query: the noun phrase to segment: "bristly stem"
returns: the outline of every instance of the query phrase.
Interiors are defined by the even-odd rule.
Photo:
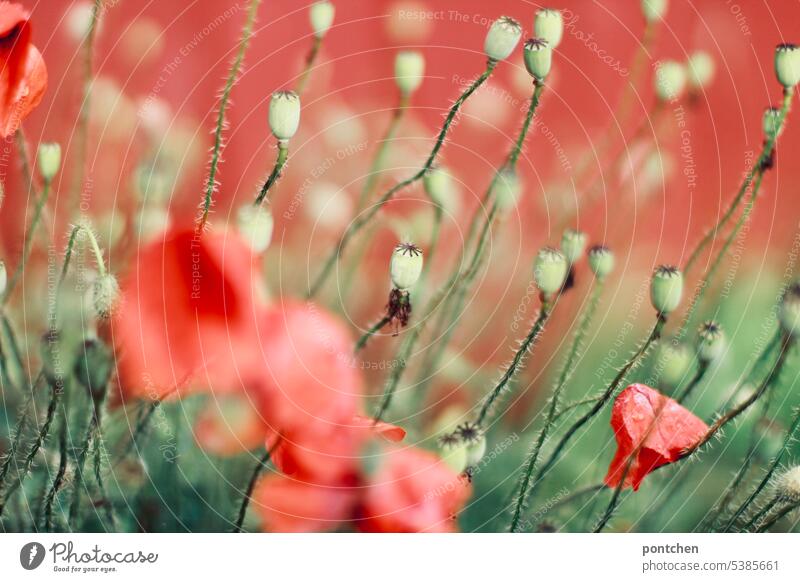
[[[515,376],[517,370],[523,362],[539,338],[554,307],[553,298],[542,297],[542,303],[540,311],[529,332],[520,345],[511,362],[497,383],[484,400],[475,421],[477,426],[483,426],[489,413],[497,400]]]
[[[772,527],[779,521],[784,517],[793,511],[800,507],[800,503],[795,502],[787,505],[782,509],[774,514],[770,519],[766,521],[757,529],[757,533],[768,531]]]
[[[450,108],[447,116],[424,165],[418,172],[387,190],[370,209],[365,212],[349,225],[331,252],[322,269],[311,285],[307,294],[307,299],[313,298],[325,282],[332,271],[340,255],[343,254],[349,242],[363,227],[367,225],[386,203],[390,200],[400,191],[421,179],[433,165],[444,143],[446,137],[463,103],[489,78],[497,64],[495,60],[489,60],[484,71],[459,97]]]
[[[267,465],[273,452],[280,442],[280,437],[272,446],[267,448],[262,456],[258,461],[253,470],[240,506],[237,519],[231,533],[238,533],[242,532],[242,528],[255,486],[261,474]]]
[[[537,438],[533,444],[523,473],[519,483],[519,490],[517,494],[510,527],[510,533],[517,533],[522,512],[524,508],[531,477],[535,468],[542,447],[549,434],[557,417],[557,410],[559,405],[561,394],[574,367],[579,354],[581,346],[588,331],[601,296],[604,285],[603,281],[598,279],[591,293],[588,305],[582,314],[571,344],[567,357],[564,362],[550,400],[545,422]]]
[[[315,62],[320,51],[322,44],[323,38],[315,35],[312,45],[306,57],[304,67],[297,84],[295,91],[298,95],[302,94],[306,88]]]
[[[40,511],[40,515],[37,519],[37,524],[43,523],[45,532],[50,532],[52,528],[53,505],[56,497],[64,481],[68,462],[68,421],[69,421],[66,404],[62,403],[61,420],[61,425],[59,433],[59,464],[57,472],[52,484],[44,498]]]
[[[29,408],[33,400],[34,391],[30,390],[17,416],[17,420],[13,432],[14,436],[11,440],[11,445],[3,460],[2,466],[0,466],[0,495],[2,495],[3,487],[4,483],[12,462],[16,455],[17,450],[19,449],[29,416]]]
[[[280,178],[282,170],[288,158],[288,143],[284,141],[278,141],[278,152],[275,164],[267,180],[266,180],[254,202],[254,206],[258,207],[266,197],[269,191],[276,182]]]
[[[217,187],[216,177],[223,147],[223,134],[225,126],[225,114],[233,87],[237,82],[245,55],[252,36],[258,8],[261,0],[250,0],[247,16],[241,34],[238,51],[230,68],[221,97],[214,134],[214,140],[205,192],[201,214],[198,220],[197,231],[202,232],[205,228],[213,201],[213,195]]]
[[[716,238],[717,233],[726,225],[733,215],[753,182],[759,174],[763,174],[766,169],[771,158],[781,129],[789,112],[793,95],[793,89],[785,89],[783,103],[776,125],[776,130],[765,141],[761,153],[755,163],[754,168],[747,172],[745,178],[733,200],[715,226],[705,234],[692,251],[683,270],[686,276],[707,245]],[[758,193],[754,191],[753,197]]]

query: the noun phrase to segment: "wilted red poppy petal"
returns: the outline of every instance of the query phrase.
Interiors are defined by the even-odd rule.
[[[614,430],[618,448],[604,481],[610,487],[617,487],[625,474],[624,487],[632,487],[637,490],[645,476],[658,467],[678,460],[682,452],[698,442],[706,433],[708,426],[703,421],[672,399],[643,384],[633,384],[621,392],[614,403],[611,420],[611,425]]]

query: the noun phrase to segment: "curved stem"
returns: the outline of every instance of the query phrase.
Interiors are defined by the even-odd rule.
[[[365,347],[371,337],[388,324],[391,320],[388,316],[384,316],[364,333],[355,344],[354,353],[358,352]]]
[[[254,202],[254,206],[259,206],[266,197],[269,191],[276,182],[280,178],[282,170],[288,158],[288,143],[284,141],[278,141],[278,152],[275,164],[267,180],[266,180]]]
[[[52,525],[53,506],[55,499],[63,484],[68,462],[68,453],[67,449],[68,439],[68,417],[66,404],[62,404],[61,423],[61,427],[59,433],[59,464],[57,472],[52,484],[43,501],[40,512],[41,516],[37,519],[37,523],[43,523],[45,532],[51,532],[53,523]]]
[[[37,201],[31,223],[30,224],[24,235],[23,252],[21,259],[8,283],[2,302],[3,305],[7,304],[23,272],[32,251],[33,243],[35,237],[35,233],[41,218],[42,212],[49,196],[50,190],[50,180],[45,180],[42,191]]]
[[[231,533],[240,533],[244,522],[249,504],[256,484],[261,474],[266,467],[274,450],[280,441],[280,438],[271,447],[266,450],[254,468],[252,473],[244,496],[239,510],[237,520]]]
[[[757,533],[768,531],[772,527],[779,521],[784,517],[793,511],[800,507],[800,503],[795,502],[787,505],[784,508],[777,512],[768,520],[757,529]]]
[[[9,449],[6,453],[2,464],[0,467],[0,493],[2,493],[4,483],[12,462],[16,455],[16,453],[20,446],[23,434],[25,430],[29,415],[28,416],[29,407],[33,400],[33,390],[31,390],[21,408],[13,431],[14,435],[11,441],[11,445]]]
[[[703,362],[701,361],[695,374],[679,395],[675,399],[679,404],[683,404],[691,395],[702,380],[709,366],[707,362]]]
[[[306,57],[304,67],[297,84],[295,91],[300,96],[305,90],[311,75],[312,68],[320,51],[323,39],[323,38],[315,35],[312,45]]]

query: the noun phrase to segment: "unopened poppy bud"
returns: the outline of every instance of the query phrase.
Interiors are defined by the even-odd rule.
[[[794,282],[787,290],[782,299],[779,314],[779,319],[782,327],[785,332],[794,337],[800,336],[800,282]]]
[[[84,341],[82,349],[78,354],[74,369],[74,373],[80,384],[87,389],[95,402],[103,398],[114,367],[113,354],[106,344],[99,338],[92,338]]]
[[[424,175],[423,182],[426,193],[434,203],[443,207],[448,207],[448,201],[454,196],[454,186],[452,177],[447,169],[443,167],[434,165]]]
[[[520,40],[522,33],[522,27],[517,21],[509,17],[502,16],[492,24],[486,36],[484,50],[489,59],[497,61],[507,58],[513,51]]]
[[[403,95],[408,95],[415,91],[423,81],[425,69],[425,60],[423,54],[418,51],[414,51],[404,50],[397,53],[395,60],[395,80],[398,87]]]
[[[423,266],[423,253],[421,249],[412,243],[403,243],[398,245],[393,252],[390,264],[390,274],[392,283],[395,289],[402,290],[406,290],[413,286],[417,281],[421,274]]]
[[[272,214],[267,205],[255,206],[251,204],[247,204],[240,208],[237,214],[237,221],[238,231],[243,240],[249,245],[254,252],[260,253],[266,250],[269,246],[272,239],[274,224],[274,219]]]
[[[696,51],[690,57],[687,64],[689,85],[693,89],[697,90],[705,87],[712,81],[715,71],[715,64],[713,59],[710,54],[704,51]]]
[[[587,234],[573,229],[566,229],[562,236],[561,249],[567,260],[571,264],[576,263],[583,255],[587,242]]]
[[[775,70],[778,81],[786,88],[792,88],[800,82],[800,47],[793,44],[782,44],[777,46],[775,56]]]
[[[4,261],[0,260],[0,296],[4,295],[6,291],[7,287],[8,279],[7,270]]]
[[[293,91],[279,91],[272,94],[269,109],[269,126],[274,136],[281,141],[286,141],[292,138],[295,134],[299,126],[301,105],[299,96]]]
[[[642,0],[642,9],[646,22],[653,22],[664,17],[668,7],[668,0]]]
[[[679,98],[682,94],[685,88],[687,80],[687,75],[686,68],[680,63],[670,60],[659,62],[656,70],[655,81],[655,89],[658,99],[662,101],[670,101]]]
[[[763,129],[766,139],[776,140],[783,131],[781,117],[781,112],[778,108],[770,107],[765,110],[763,117]]]
[[[544,8],[537,11],[534,21],[534,30],[536,37],[545,40],[551,50],[557,48],[561,41],[563,36],[564,27],[562,15],[560,10]]]
[[[693,359],[693,353],[686,344],[668,342],[661,345],[659,352],[658,364],[661,368],[661,373],[660,380],[662,385],[671,388],[676,388],[690,376]]]
[[[551,247],[545,247],[539,251],[534,263],[534,276],[538,287],[545,296],[549,296],[559,291],[563,286],[569,270],[569,265],[565,256],[559,251]]]
[[[713,321],[708,321],[701,325],[698,334],[697,353],[700,361],[709,364],[719,360],[722,356],[725,350],[726,344],[724,331],[720,325]]]
[[[597,278],[602,280],[610,274],[614,267],[615,259],[612,251],[606,247],[601,245],[597,245],[592,247],[589,251],[588,257],[589,265],[592,271]]]
[[[796,503],[800,502],[800,464],[787,470],[780,474],[776,480],[776,493],[780,499],[787,502]]]
[[[659,314],[666,315],[675,310],[681,302],[683,291],[683,274],[675,267],[662,265],[657,268],[653,274],[650,287],[651,301],[653,306]]]
[[[549,45],[548,41],[541,38],[532,38],[525,43],[523,54],[526,67],[530,75],[534,77],[537,81],[542,81],[547,77],[550,72],[552,64],[552,50]]]
[[[311,7],[309,13],[311,26],[314,33],[317,38],[322,38],[332,26],[335,14],[335,6],[329,1],[323,0],[314,3]]]
[[[484,430],[474,422],[467,422],[458,426],[455,432],[458,437],[465,447],[466,451],[466,463],[467,467],[475,467],[483,457],[486,451],[487,444]]]
[[[61,162],[61,149],[59,143],[44,143],[39,145],[37,153],[39,171],[45,182],[51,181],[60,168]]]
[[[503,211],[509,210],[517,205],[521,189],[521,184],[518,176],[513,170],[504,170],[497,176],[495,187],[495,195],[498,207]]]
[[[93,289],[93,304],[96,314],[99,318],[106,319],[112,316],[118,305],[120,297],[120,290],[119,285],[115,277],[110,274],[105,274],[97,277],[94,282]]]

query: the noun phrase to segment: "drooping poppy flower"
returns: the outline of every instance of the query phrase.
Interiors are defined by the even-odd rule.
[[[376,473],[368,479],[361,505],[362,520],[358,523],[361,529],[370,532],[452,532],[456,530],[455,516],[469,498],[471,486],[464,479],[449,468],[439,457],[427,451],[413,448],[391,449],[380,461],[381,465]]]
[[[192,229],[166,231],[163,237],[141,249],[130,272],[123,282],[123,305],[119,316],[114,323],[114,340],[118,349],[124,395],[157,398],[184,393],[197,384],[222,393],[241,390],[243,374],[252,374],[258,365],[257,324],[261,307],[254,291],[259,275],[248,246],[234,234],[206,232],[201,238]]]
[[[613,406],[611,421],[618,447],[616,454],[610,465],[604,482],[610,487],[617,487],[624,475],[624,488],[631,487],[637,491],[644,477],[660,466],[677,461],[683,451],[697,443],[707,433],[708,425],[674,400],[643,384],[632,384],[619,394]]]
[[[28,12],[19,4],[2,1],[0,5],[0,136],[7,137],[13,134],[22,122],[40,102],[47,85],[47,70],[40,52],[31,42],[31,29]]]

